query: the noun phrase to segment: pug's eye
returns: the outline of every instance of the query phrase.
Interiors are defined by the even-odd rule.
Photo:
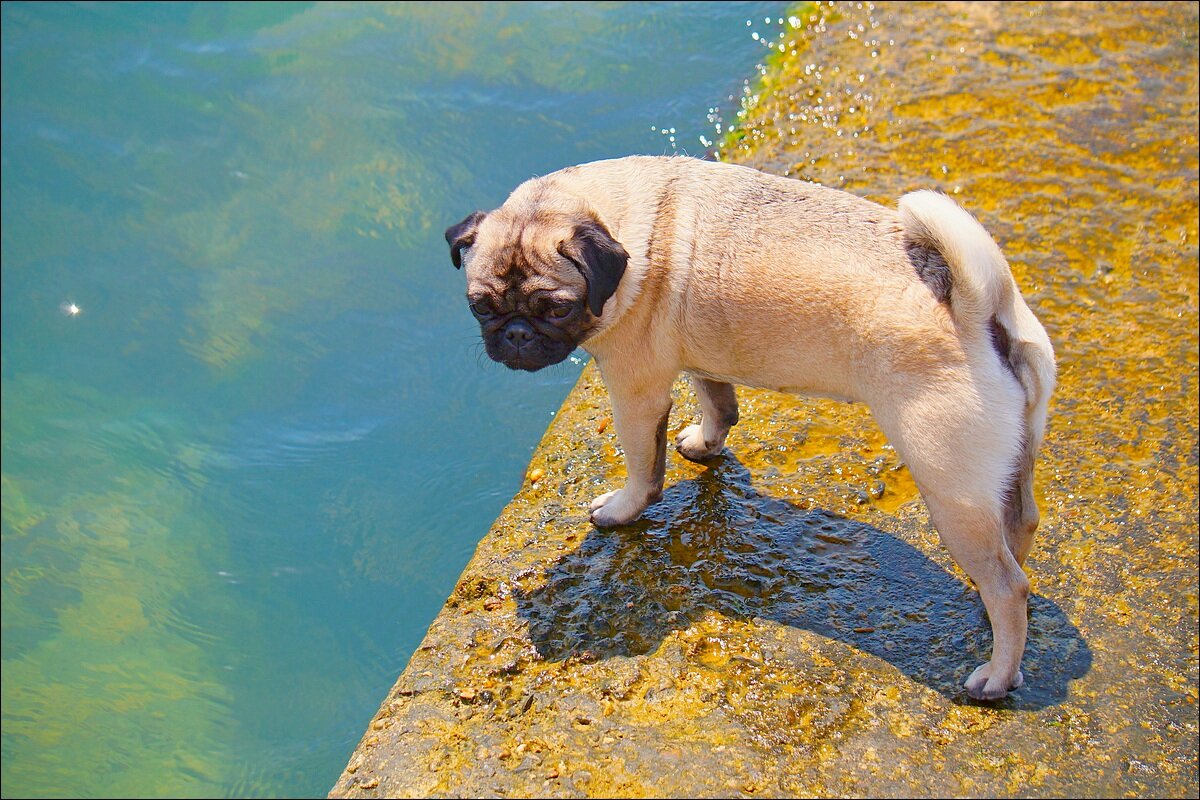
[[[563,320],[568,317],[574,312],[575,308],[573,305],[560,305],[550,308],[546,313],[547,318]]]
[[[494,315],[494,311],[487,305],[483,302],[479,301],[473,301],[469,303],[469,308],[476,317],[483,318],[487,318]]]

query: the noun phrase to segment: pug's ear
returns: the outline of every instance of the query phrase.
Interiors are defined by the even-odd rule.
[[[475,211],[461,222],[448,228],[445,232],[445,237],[450,247],[451,259],[455,268],[462,268],[462,251],[473,246],[479,224],[487,215],[481,211]]]
[[[615,292],[627,265],[629,255],[622,245],[614,239],[600,221],[593,219],[577,224],[573,237],[558,244],[558,252],[573,263],[586,280],[588,292],[587,298],[589,310],[599,318],[605,303]]]

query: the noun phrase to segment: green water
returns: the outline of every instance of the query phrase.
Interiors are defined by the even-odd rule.
[[[402,669],[487,526],[517,489],[530,452],[579,371],[580,359],[532,376],[510,374],[484,357],[441,231],[477,207],[494,207],[522,179],[580,161],[631,153],[700,152],[733,111],[768,42],[782,30],[781,3],[676,4],[3,4],[2,274],[3,796],[318,795],[331,786],[383,694]]]

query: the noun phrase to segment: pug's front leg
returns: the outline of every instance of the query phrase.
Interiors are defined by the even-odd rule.
[[[671,407],[670,380],[650,388],[642,387],[632,388],[605,375],[613,408],[613,417],[618,438],[625,453],[627,479],[625,487],[597,497],[591,504],[591,521],[599,527],[608,527],[630,523],[638,518],[647,506],[661,498],[664,480],[667,426]]]

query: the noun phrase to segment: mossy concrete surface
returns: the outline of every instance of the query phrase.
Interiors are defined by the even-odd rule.
[[[1193,796],[1197,795],[1197,6],[1193,4],[906,4],[899,6],[801,6],[752,91],[722,156],[772,171],[831,184],[891,205],[904,190],[932,186],[953,195],[993,232],[1058,350],[1061,378],[1037,478],[1043,522],[1027,566],[1033,585],[1024,687],[992,705],[970,702],[960,684],[990,652],[990,633],[979,596],[941,547],[906,470],[862,407],[739,389],[742,417],[723,455],[702,466],[669,454],[666,496],[636,524],[603,532],[588,524],[588,501],[624,480],[609,402],[594,367],[587,368],[536,451],[524,486],[482,541],[452,595],[365,733],[331,796],[734,796],[747,795]],[[694,419],[695,399],[681,382],[670,429]]]

